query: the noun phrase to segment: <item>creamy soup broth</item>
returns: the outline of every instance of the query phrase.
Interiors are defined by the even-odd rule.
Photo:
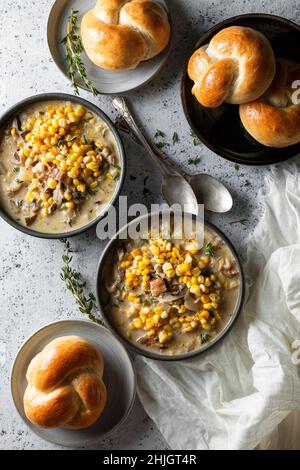
[[[138,347],[165,355],[184,354],[200,348],[205,344],[213,340],[224,328],[230,320],[238,302],[240,290],[240,274],[237,261],[228,245],[210,229],[205,228],[204,245],[199,246],[196,240],[140,240],[128,241],[116,254],[113,276],[107,287],[110,298],[107,308],[107,313],[120,333]]]
[[[113,196],[120,173],[120,161],[117,144],[111,130],[101,118],[81,105],[63,101],[51,101],[53,102],[38,103],[28,107],[4,129],[1,136],[0,149],[0,204],[8,215],[22,225],[27,226],[34,230],[47,233],[62,233],[82,227],[103,213]]]

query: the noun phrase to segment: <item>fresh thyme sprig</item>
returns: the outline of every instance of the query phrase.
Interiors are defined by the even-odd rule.
[[[91,80],[87,76],[86,68],[81,58],[80,54],[84,51],[81,38],[78,32],[78,28],[77,24],[78,18],[78,10],[71,9],[72,11],[68,21],[67,30],[67,34],[62,41],[65,46],[66,50],[66,58],[68,69],[68,75],[71,80],[72,86],[76,95],[79,95],[79,88],[76,82],[76,78],[79,77],[82,79],[86,87],[92,92],[94,96],[98,96],[99,92],[93,85]]]
[[[61,239],[61,241],[64,245],[64,253],[62,257],[64,265],[61,270],[60,275],[61,279],[65,282],[67,288],[73,295],[75,300],[79,307],[80,312],[87,315],[89,319],[98,324],[102,326],[105,326],[104,322],[93,314],[93,312],[96,308],[96,300],[94,294],[91,292],[86,295],[85,292],[85,288],[86,284],[82,277],[81,273],[76,271],[71,267],[71,263],[73,258],[71,254],[73,251],[69,241],[66,239]]]
[[[201,157],[195,157],[197,158],[192,158],[188,159],[188,165],[196,165],[201,162]]]
[[[213,245],[210,243],[208,243],[205,248],[204,251],[205,255],[207,255],[213,257],[215,256],[215,253]]]

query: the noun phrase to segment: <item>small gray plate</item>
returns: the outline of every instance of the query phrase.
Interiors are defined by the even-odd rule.
[[[86,68],[88,77],[92,80],[93,84],[101,94],[120,94],[128,92],[141,87],[150,81],[161,69],[167,60],[171,49],[171,43],[171,38],[169,44],[161,54],[150,60],[143,62],[134,70],[122,72],[116,72],[104,70],[92,63],[84,52],[80,55]],[[47,30],[49,48],[53,59],[62,72],[69,78],[65,58],[65,47],[61,42],[66,35],[68,19],[71,13],[72,9],[79,11],[78,16],[78,26],[84,14],[95,6],[96,0],[56,0],[49,15]],[[78,79],[78,84],[81,88],[86,89],[84,83]],[[158,0],[164,7],[168,10],[165,0]]]
[[[14,403],[21,417],[32,431],[44,440],[67,447],[80,447],[97,443],[109,435],[126,420],[131,410],[136,396],[136,378],[132,363],[124,347],[114,337],[109,331],[89,321],[81,320],[66,320],[49,324],[36,332],[24,342],[17,354],[12,368],[11,379],[11,390]],[[23,401],[24,392],[27,385],[26,372],[29,364],[33,357],[38,353],[51,341],[56,338],[70,335],[76,335],[84,338],[96,347],[103,354],[105,367],[103,379],[107,389],[107,403],[104,413],[94,425],[82,430],[44,429],[34,425],[28,420],[24,412]]]

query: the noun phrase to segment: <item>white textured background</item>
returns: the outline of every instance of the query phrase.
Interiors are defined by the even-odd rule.
[[[257,222],[260,212],[256,202],[256,195],[269,168],[240,167],[238,172],[233,163],[225,161],[202,146],[194,147],[180,103],[180,75],[189,53],[201,33],[219,21],[237,14],[253,12],[263,12],[277,14],[296,21],[300,19],[300,6],[298,0],[275,0],[271,1],[247,0],[216,1],[198,0],[169,0],[175,33],[175,44],[167,65],[156,79],[144,89],[130,96],[151,137],[157,128],[166,131],[170,140],[174,131],[179,134],[180,142],[168,148],[169,153],[184,167],[195,172],[207,172],[220,178],[232,191],[235,202],[234,211],[221,217],[210,217],[232,240],[243,256],[245,249],[245,239]],[[61,319],[82,317],[59,278],[61,264],[62,244],[58,241],[46,241],[34,239],[17,232],[0,220],[0,449],[51,449],[59,447],[43,442],[28,430],[15,411],[10,397],[9,375],[13,358],[23,340],[44,324]],[[47,19],[53,0],[0,0],[0,113],[21,99],[38,93],[49,92],[71,92],[70,86],[52,61],[47,47],[46,34]],[[137,402],[129,419],[111,438],[99,443],[99,449],[163,449],[167,447],[165,441]],[[146,203],[160,202],[158,177],[147,156],[137,147],[126,141],[128,164],[128,171],[123,193],[129,196],[131,202],[142,201]],[[77,238],[72,242],[78,251],[74,257],[76,265],[88,280],[89,287],[93,290],[97,263],[103,245],[96,238],[93,230]],[[110,97],[92,98],[88,93],[82,92],[82,96],[93,101],[113,117]],[[188,158],[202,156],[201,163],[192,168],[187,165]],[[250,220],[246,227],[229,223],[242,218]],[[144,190],[143,180],[147,177],[146,187],[151,193]],[[134,182],[130,179],[130,175],[138,177]],[[250,187],[244,184],[250,180]]]

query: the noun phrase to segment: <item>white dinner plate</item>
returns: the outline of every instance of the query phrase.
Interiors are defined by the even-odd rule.
[[[24,342],[17,354],[12,368],[11,379],[11,390],[14,403],[18,412],[29,428],[41,438],[52,443],[70,447],[80,447],[98,443],[113,432],[125,421],[131,410],[136,396],[136,378],[132,363],[124,347],[108,330],[89,321],[81,320],[66,320],[49,324],[36,332]],[[107,402],[104,412],[97,422],[92,426],[82,430],[46,429],[33,425],[27,418],[24,411],[23,402],[24,393],[27,385],[26,372],[29,364],[33,357],[38,353],[51,341],[56,337],[74,335],[82,337],[95,346],[103,355],[105,367],[103,379],[107,389]]]
[[[102,94],[120,94],[128,92],[141,87],[150,81],[160,70],[167,60],[171,49],[172,37],[166,49],[160,54],[152,59],[142,62],[136,69],[123,72],[108,71],[96,66],[88,57],[84,51],[81,55],[82,59],[87,71],[87,75],[92,81],[97,90]],[[65,57],[65,47],[61,41],[66,35],[68,19],[71,13],[72,9],[79,11],[78,16],[78,25],[80,25],[82,18],[86,12],[95,6],[97,0],[56,0],[49,15],[47,31],[49,48],[53,59],[64,75],[68,77],[67,67]],[[156,0],[164,6],[169,13],[165,0]],[[84,84],[81,80],[77,80],[78,84],[81,88],[86,89]],[[171,24],[170,14],[169,14],[169,20]]]

